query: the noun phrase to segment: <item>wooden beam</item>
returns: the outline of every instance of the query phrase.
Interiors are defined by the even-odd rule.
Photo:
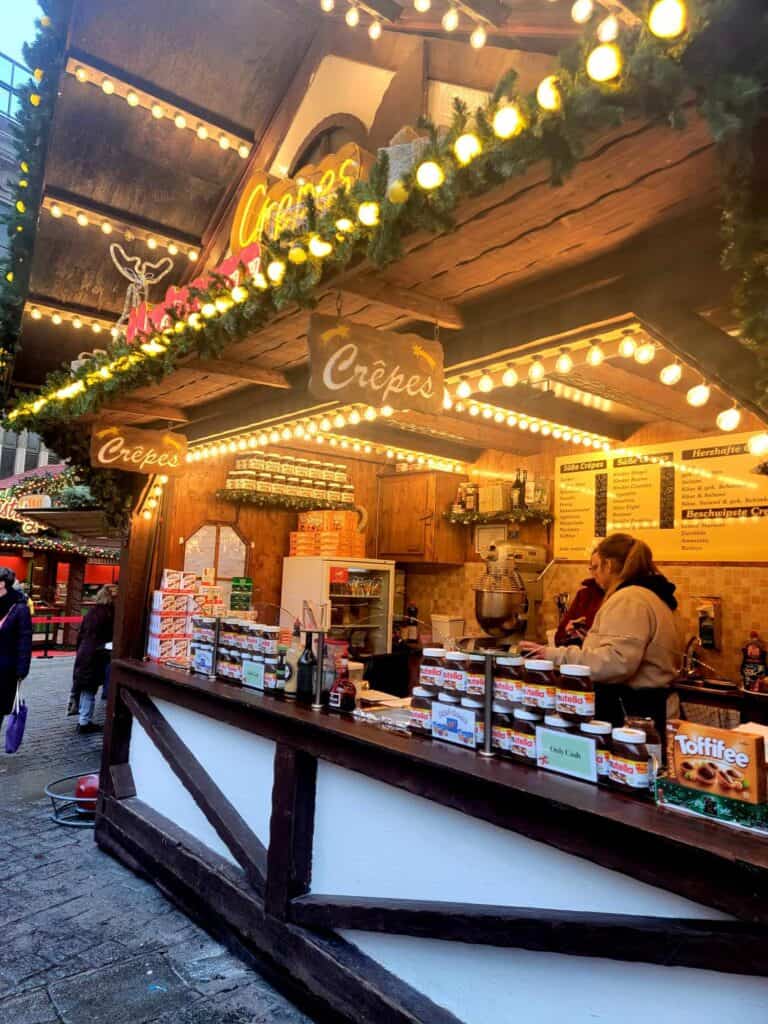
[[[404,314],[451,329],[461,329],[465,324],[458,308],[449,302],[433,298],[420,291],[411,291],[395,285],[380,276],[374,277],[355,277],[341,282],[339,287],[344,292],[394,309]]]
[[[735,922],[678,919],[533,908],[360,897],[309,895],[291,901],[291,921],[304,927],[323,931],[350,929],[562,954],[712,970],[742,975],[767,976],[768,960],[765,956],[766,931],[763,926]]]
[[[476,16],[483,21],[497,27],[501,26],[508,18],[511,12],[495,0],[455,0],[455,6],[466,14]]]
[[[313,843],[317,760],[305,752],[278,742],[275,750],[270,831],[267,865],[267,876],[264,900],[266,913],[284,920],[288,918],[289,900],[309,891]]]
[[[136,416],[146,420],[151,419],[166,420],[183,424],[189,422],[186,412],[177,407],[161,403],[136,399],[126,397],[112,399],[108,404],[102,407],[102,411],[122,413],[129,416]]]
[[[517,430],[498,425],[490,421],[445,413],[439,415],[412,412],[395,413],[390,422],[404,433],[405,437],[416,437],[420,434],[454,444],[459,444],[482,449],[495,448],[519,454],[529,454],[540,448],[540,443],[535,438]]]
[[[210,375],[246,381],[264,386],[288,390],[291,389],[291,383],[283,372],[260,367],[255,363],[223,358],[194,358],[179,364],[180,368],[192,370]]]
[[[357,6],[373,17],[377,17],[386,22],[391,23],[397,21],[400,17],[402,13],[402,9],[400,5],[392,0],[358,0]]]
[[[120,693],[123,702],[160,752],[172,770],[244,871],[251,884],[259,892],[263,892],[266,875],[267,855],[263,844],[190,750],[184,743],[150,698],[143,694],[132,693],[123,688]]]

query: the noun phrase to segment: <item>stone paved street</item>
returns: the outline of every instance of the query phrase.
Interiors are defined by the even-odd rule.
[[[101,736],[76,736],[74,719],[63,716],[73,667],[70,657],[48,662],[35,661],[26,688],[29,716],[25,740],[18,755],[0,754],[0,995],[0,1024],[151,1024],[309,1024],[308,1020],[264,980],[183,916],[151,885],[138,878],[96,848],[91,830],[61,827],[50,820],[50,803],[42,794],[47,781],[98,767]],[[98,700],[96,721],[102,722],[105,704]]]

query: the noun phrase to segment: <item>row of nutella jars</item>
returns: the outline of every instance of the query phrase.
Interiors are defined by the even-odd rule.
[[[494,657],[494,696],[497,701],[504,701],[511,705],[545,713],[556,712],[569,721],[589,721],[595,716],[595,693],[589,668],[581,665],[563,665],[557,673],[552,662],[545,660],[524,660],[521,656],[501,655]],[[420,670],[419,686],[433,693],[452,693],[481,699],[485,692],[485,654],[460,651],[449,651],[439,648],[425,648]]]

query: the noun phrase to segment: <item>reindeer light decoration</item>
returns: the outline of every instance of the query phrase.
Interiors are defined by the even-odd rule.
[[[122,246],[113,242],[110,246],[110,255],[115,266],[121,274],[129,282],[121,315],[115,326],[120,331],[127,324],[132,310],[148,300],[149,287],[159,282],[174,268],[173,260],[168,257],[163,258],[154,263],[142,259],[138,256],[128,256]]]

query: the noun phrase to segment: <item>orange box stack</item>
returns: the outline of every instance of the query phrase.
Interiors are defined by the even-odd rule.
[[[299,530],[290,533],[290,556],[317,556],[333,558],[364,558],[366,554],[366,534],[357,530],[358,518],[356,511],[340,510],[319,510],[299,513]]]

